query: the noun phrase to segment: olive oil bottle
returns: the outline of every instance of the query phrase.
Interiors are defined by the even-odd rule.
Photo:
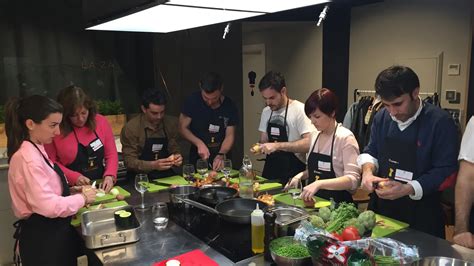
[[[252,247],[252,251],[257,254],[258,253],[263,253],[264,251],[264,233],[265,227],[264,214],[262,210],[260,210],[258,204],[257,204],[255,209],[251,214],[251,229]]]

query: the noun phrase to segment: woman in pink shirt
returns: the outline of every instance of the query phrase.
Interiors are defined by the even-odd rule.
[[[58,97],[58,102],[63,105],[64,111],[64,118],[61,124],[61,135],[55,137],[51,144],[45,146],[47,152],[50,157],[57,162],[65,174],[69,182],[76,185],[89,185],[91,180],[103,179],[101,186],[108,193],[116,180],[118,165],[118,155],[112,130],[105,117],[101,115],[97,114],[97,109],[94,102],[81,88],[74,86],[69,86],[60,91]]]
[[[311,94],[305,103],[305,112],[318,131],[312,133],[311,140],[311,148],[307,155],[307,170],[300,173],[293,177],[286,188],[295,187],[301,180],[309,179],[309,184],[302,190],[301,197],[306,201],[310,201],[314,195],[327,199],[333,198],[336,203],[353,201],[351,192],[355,191],[359,187],[360,179],[360,169],[357,165],[356,161],[359,154],[359,149],[358,144],[352,132],[342,126],[336,121],[337,101],[335,94],[327,89],[323,88],[317,90]]]
[[[95,200],[95,191],[90,189],[71,194],[66,178],[60,168],[49,159],[43,145],[51,142],[54,136],[59,134],[59,127],[62,117],[62,106],[51,99],[44,96],[34,95],[21,100],[12,98],[6,105],[6,120],[7,148],[9,160],[8,182],[13,211],[16,217],[20,219],[15,224],[15,263],[19,263],[20,258],[22,265],[76,265],[79,240],[78,235],[70,224],[71,218],[81,207]]]

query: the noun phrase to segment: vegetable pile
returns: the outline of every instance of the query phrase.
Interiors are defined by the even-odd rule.
[[[419,260],[419,255],[416,246],[408,246],[395,240],[388,238],[360,238],[365,235],[370,235],[372,230],[376,224],[376,217],[374,211],[365,211],[360,214],[354,204],[350,203],[341,203],[336,209],[333,204],[328,208],[326,207],[322,208],[316,213],[311,216],[309,221],[302,221],[300,227],[294,237],[300,241],[306,240],[306,245],[314,263],[318,263],[324,265],[355,265],[359,266],[372,265],[404,265]]]
[[[359,214],[359,212],[353,203],[341,203],[338,208],[333,209],[326,207],[321,208],[317,214],[311,216],[310,219],[311,223],[314,227],[324,229],[329,232],[332,233],[335,238],[342,241],[357,240],[367,232],[372,230],[375,226],[376,222],[375,213],[372,211],[365,211]]]
[[[382,238],[378,239],[368,238],[356,241],[341,242],[324,234],[315,233],[307,238],[307,247],[311,256],[313,261],[323,265],[349,265],[353,266],[390,265],[411,265],[410,263],[419,260],[419,254],[416,246],[408,246],[398,241],[387,238]]]

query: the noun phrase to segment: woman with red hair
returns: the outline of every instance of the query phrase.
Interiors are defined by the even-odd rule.
[[[338,104],[335,94],[330,89],[322,88],[313,92],[305,102],[305,112],[318,131],[312,133],[310,149],[307,155],[307,170],[301,172],[292,178],[285,188],[295,187],[302,180],[308,180],[308,185],[304,187],[301,196],[305,201],[310,201],[314,195],[327,199],[333,198],[336,203],[345,202],[352,202],[352,193],[359,187],[360,179],[360,169],[357,164],[357,158],[359,154],[359,149],[357,141],[351,131],[345,128],[336,121],[336,115]]]

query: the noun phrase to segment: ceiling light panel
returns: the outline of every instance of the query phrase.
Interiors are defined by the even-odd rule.
[[[270,13],[293,9],[325,3],[330,2],[330,0],[169,0],[166,4],[178,5],[187,6],[198,6],[210,8],[226,9]]]
[[[111,21],[87,28],[89,30],[119,31],[140,32],[150,32],[165,33],[204,26],[247,18],[262,15],[265,13],[253,12],[241,12],[229,10],[214,9],[190,7],[167,5],[162,4]],[[227,2],[227,0],[223,0],[222,2]]]

